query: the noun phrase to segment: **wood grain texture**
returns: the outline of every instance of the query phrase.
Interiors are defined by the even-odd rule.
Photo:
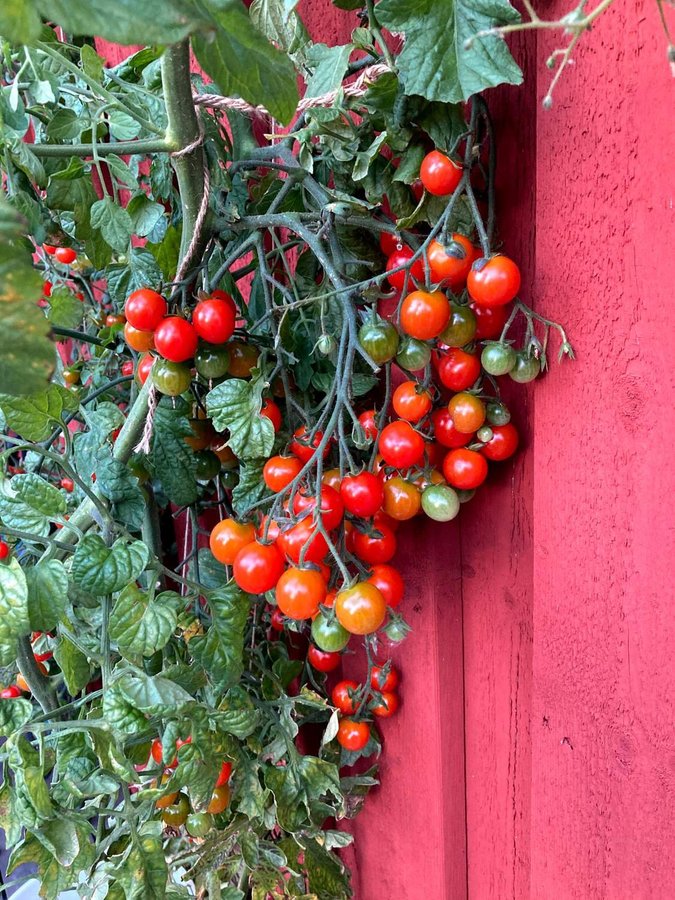
[[[675,86],[665,59],[665,44],[652,3],[615,4],[588,37],[556,93],[554,109],[538,116],[535,302],[546,314],[569,322],[579,362],[554,369],[536,391],[533,500],[534,548],[531,835],[532,889],[533,898],[666,898],[675,896],[675,850],[672,824],[675,811],[675,742],[673,718],[675,620],[672,613],[673,499],[675,489],[669,437],[673,432],[674,381],[671,346],[674,325],[675,229],[673,166]],[[546,91],[544,61],[555,44],[549,36],[539,42],[539,96]],[[558,2],[549,14],[561,14],[565,4]]]

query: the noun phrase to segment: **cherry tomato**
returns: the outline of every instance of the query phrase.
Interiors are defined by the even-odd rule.
[[[162,320],[167,314],[167,304],[165,299],[157,292],[149,288],[142,288],[131,293],[125,303],[124,311],[127,321],[135,328],[142,331],[154,332]]]
[[[438,367],[438,375],[443,385],[453,391],[463,391],[471,387],[481,374],[480,358],[475,354],[469,353],[459,348],[452,348],[441,355]]]
[[[163,764],[163,749],[162,742],[158,739],[154,739],[151,745],[151,755],[156,764],[161,765]],[[166,768],[175,768],[178,764],[178,760],[176,756],[174,756],[173,760],[167,764]]]
[[[289,457],[278,455],[268,459],[263,468],[263,479],[268,488],[276,493],[282,491],[298,475],[302,468],[302,462],[295,456]]]
[[[481,364],[484,370],[490,375],[497,376],[508,374],[515,366],[517,359],[516,351],[510,345],[497,342],[487,342],[481,354]]]
[[[515,427],[511,423],[502,425],[494,425],[491,427],[492,433],[492,437],[481,449],[481,453],[489,459],[493,461],[501,461],[506,459],[514,454],[518,446],[519,440],[519,436]]]
[[[370,680],[372,688],[380,692],[394,692],[400,683],[400,675],[397,669],[389,663],[388,667],[376,665],[372,667]]]
[[[312,621],[311,632],[312,638],[319,649],[325,652],[337,652],[343,650],[349,641],[350,637],[350,633],[342,626],[336,618],[329,619],[320,612]]]
[[[473,258],[473,246],[468,238],[458,233],[451,233],[449,243],[445,245],[435,240],[431,242],[427,250],[427,258],[433,281],[437,283],[448,283],[451,288],[462,286],[467,278]]]
[[[212,814],[221,814],[229,806],[231,794],[229,786],[226,784],[216,787],[213,792],[212,797],[207,807],[207,813]]]
[[[510,378],[518,383],[528,383],[534,380],[541,373],[541,366],[539,360],[535,357],[529,355],[526,350],[517,351],[515,364],[509,373]]]
[[[358,416],[358,420],[364,431],[365,436],[371,440],[376,440],[378,433],[376,418],[377,415],[375,409],[370,409],[363,412]]]
[[[487,476],[488,466],[484,457],[478,452],[464,448],[458,448],[449,452],[443,463],[443,474],[447,481],[452,487],[464,490],[472,490],[481,485]]]
[[[410,336],[419,340],[429,340],[435,338],[443,331],[447,324],[450,316],[450,305],[446,296],[440,291],[429,292],[421,290],[415,290],[407,295],[402,304],[400,312],[400,321],[402,330]]]
[[[155,348],[154,339],[154,335],[152,332],[142,331],[135,328],[128,322],[124,325],[124,337],[127,344],[134,350],[138,352],[145,352]]]
[[[388,259],[386,265],[387,279],[392,287],[400,292],[406,287],[413,287],[416,282],[424,281],[425,273],[423,260],[418,257],[410,266],[409,262],[416,252],[404,245],[400,250],[397,249]],[[401,266],[409,266],[407,280],[406,280],[406,270],[395,272],[391,270],[397,269]]]
[[[275,607],[271,614],[270,619],[270,625],[273,630],[279,632],[283,632],[285,629],[285,624],[283,614],[279,609]]]
[[[294,438],[290,444],[290,451],[304,463],[307,463],[313,456],[323,437],[323,431],[317,431],[310,445],[308,433],[305,426],[300,426],[294,433]],[[323,451],[323,457],[325,458],[329,452],[330,440]]]
[[[436,196],[445,196],[453,193],[461,181],[462,175],[462,168],[444,154],[435,150],[425,155],[420,168],[420,180],[428,192]]]
[[[370,730],[369,726],[366,722],[356,721],[350,718],[342,718],[339,724],[337,738],[338,743],[345,749],[353,752],[361,750],[367,745],[370,738]]]
[[[231,776],[233,767],[231,762],[227,761],[222,762],[220,773],[216,782],[216,788],[220,787],[228,783]]]
[[[154,802],[157,809],[166,809],[174,804],[178,796],[179,791],[174,791],[159,798]],[[152,786],[160,787],[169,780],[170,776],[164,774],[161,778],[159,784],[155,784]]]
[[[445,522],[454,519],[459,512],[460,502],[457,494],[450,486],[443,484],[431,484],[424,489],[421,500],[423,512],[434,521]]]
[[[108,328],[112,328],[116,326],[123,326],[126,321],[125,316],[118,314],[108,314],[105,319],[105,324]]]
[[[475,303],[471,303],[469,307],[475,315],[477,324],[475,336],[475,340],[495,339],[499,338],[507,321],[510,314],[510,308],[508,305],[495,307],[480,306]]]
[[[236,307],[231,297],[222,291],[214,291],[212,296],[197,303],[193,312],[192,323],[198,336],[208,343],[217,345],[228,341],[234,332],[236,317]]]
[[[162,807],[163,810],[161,818],[165,825],[176,828],[180,827],[186,822],[190,808],[190,804],[187,795],[181,792],[177,795],[175,800],[168,807]]]
[[[521,277],[519,268],[511,259],[503,255],[496,255],[487,260],[481,259],[474,262],[467,278],[467,286],[469,294],[475,303],[480,306],[492,307],[505,305],[515,298],[521,286]]]
[[[452,416],[446,407],[436,410],[432,415],[435,438],[443,447],[454,448],[465,446],[471,441],[471,434],[466,434],[458,431],[454,423]]]
[[[371,518],[381,506],[384,498],[381,480],[371,472],[365,471],[354,475],[348,475],[343,478],[340,488],[341,498],[347,511],[362,518]]]
[[[276,585],[276,598],[277,604],[282,613],[289,618],[299,620],[310,618],[318,612],[319,607],[326,595],[326,583],[321,573],[313,569],[306,569],[295,567],[291,567],[282,574]]]
[[[313,562],[317,563],[324,559],[328,551],[328,546],[323,535],[318,532],[312,536],[315,526],[310,517],[300,521],[295,525],[288,529],[280,532],[276,542],[280,550],[287,555],[292,562],[299,563],[304,548],[304,562]]]
[[[39,663],[42,663],[54,657],[52,651],[46,651],[42,653],[34,653],[35,660]]]
[[[51,245],[47,244],[42,244],[42,248],[46,254],[51,255],[55,255],[56,250],[56,246]]]
[[[321,672],[331,672],[339,666],[341,659],[341,654],[337,652],[326,652],[319,649],[313,645],[309,645],[307,658],[312,667]]]
[[[386,718],[390,717],[396,713],[400,704],[399,698],[396,693],[382,690],[381,695],[382,700],[371,706],[371,712],[376,716],[382,718]]]
[[[393,395],[392,402],[394,411],[400,418],[412,423],[417,423],[427,415],[432,407],[432,399],[429,391],[421,388],[415,381],[405,381],[398,385]]]
[[[486,416],[486,407],[481,399],[470,393],[463,391],[454,395],[448,403],[448,411],[452,418],[456,430],[465,434],[471,434],[477,431],[484,423]]]
[[[142,385],[146,382],[155,361],[155,357],[146,353],[140,357],[137,364],[135,376],[138,382]]]
[[[260,413],[261,416],[269,419],[272,423],[275,433],[278,432],[282,424],[282,416],[281,411],[276,403],[270,399],[265,399],[263,402]]]
[[[186,831],[191,837],[198,838],[202,838],[206,836],[213,826],[213,820],[211,815],[207,813],[191,813],[187,818],[185,825]]]
[[[322,523],[327,530],[332,530],[337,527],[342,520],[344,513],[344,505],[341,496],[335,489],[323,484],[320,493],[320,510]],[[314,510],[316,506],[316,498],[314,494],[308,495],[305,490],[300,490],[295,494],[293,505],[294,513],[298,515],[305,510]],[[308,517],[316,519],[315,515]]]
[[[194,357],[194,362],[197,373],[207,380],[211,380],[223,377],[229,371],[230,365],[230,353],[227,347],[222,345],[202,344],[197,348]]]
[[[394,476],[384,482],[384,499],[383,508],[387,515],[396,520],[404,521],[414,517],[419,512],[421,504],[420,492],[415,485],[398,476]]]
[[[423,456],[425,443],[423,437],[413,429],[411,425],[407,422],[399,420],[390,423],[384,427],[381,433],[379,443],[379,450],[386,464],[401,469],[407,469],[418,463]]]
[[[14,699],[20,697],[22,693],[21,689],[14,685],[9,685],[0,691],[0,699]]]
[[[391,256],[402,244],[400,236],[391,232],[381,231],[379,237],[379,244],[382,252],[385,257]]]
[[[409,336],[404,336],[400,344],[396,359],[397,364],[403,369],[409,372],[416,372],[424,369],[431,359],[431,348],[425,343]]]
[[[237,340],[232,340],[227,345],[230,360],[229,365],[229,372],[233,377],[240,378],[249,378],[253,369],[257,365],[259,353],[257,349],[251,345]]]
[[[126,360],[121,367],[121,374],[125,376],[131,376],[134,371],[134,364],[132,360]]]
[[[45,298],[50,298],[52,293],[53,285],[51,281],[46,280],[43,284],[42,293]]]
[[[63,371],[63,380],[66,385],[71,386],[79,383],[80,379],[80,371],[75,368],[65,368]]]
[[[54,254],[57,261],[66,265],[70,264],[76,260],[77,254],[72,248],[64,247],[57,247]]]
[[[61,478],[60,486],[68,493],[72,493],[74,489],[74,480],[68,477]]]
[[[358,337],[360,345],[375,363],[379,366],[394,358],[399,347],[399,336],[397,330],[390,322],[367,322],[360,328]]]
[[[371,564],[384,563],[388,562],[394,557],[397,547],[397,541],[393,529],[379,523],[376,530],[382,536],[374,536],[355,530],[352,538],[353,554],[365,562]]]
[[[213,442],[216,437],[220,439],[214,430],[210,420],[198,418],[192,418],[189,422],[192,434],[184,437],[184,441],[194,450],[202,450],[207,448]]]
[[[398,606],[402,599],[404,594],[404,581],[398,570],[393,566],[386,564],[377,564],[372,567],[372,571],[367,581],[375,585],[382,594],[388,607],[394,607]]]
[[[491,426],[498,425],[504,425],[509,423],[512,418],[507,406],[503,402],[493,400],[487,404],[487,421]]]
[[[451,303],[451,312],[449,322],[439,337],[439,341],[450,347],[462,347],[474,339],[476,334],[477,324],[476,315],[470,307]]]
[[[374,633],[381,626],[385,619],[387,611],[387,606],[384,596],[374,584],[363,581],[356,584],[338,593],[335,600],[335,613],[339,622],[349,633],[362,635]]]
[[[352,680],[342,680],[335,685],[331,693],[331,699],[334,706],[343,714],[349,716],[355,713],[357,705],[356,697],[362,686]]]
[[[242,548],[236,555],[233,566],[234,580],[243,591],[252,594],[261,594],[275,587],[284,570],[284,561],[282,555],[274,544],[264,544],[254,541]]]
[[[155,360],[151,367],[152,375],[152,382],[161,393],[173,397],[178,396],[188,390],[192,381],[190,367],[162,358]]]
[[[255,526],[250,523],[241,523],[231,518],[226,518],[217,523],[211,531],[209,539],[209,547],[214,557],[221,563],[225,565],[233,565],[236,557],[240,550],[255,541]]]
[[[164,318],[154,333],[156,349],[162,357],[176,363],[180,363],[192,358],[197,348],[198,341],[196,332],[192,325],[186,320],[177,316]]]

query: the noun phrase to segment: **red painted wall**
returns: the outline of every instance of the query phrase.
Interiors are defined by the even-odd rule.
[[[673,728],[675,619],[671,611],[675,480],[671,458],[675,387],[670,350],[675,322],[674,83],[670,77],[654,3],[616,4],[587,36],[556,92],[554,109],[545,113],[539,105],[551,75],[544,62],[556,44],[555,34],[528,35],[511,43],[527,77],[524,87],[500,89],[489,94],[500,141],[499,218],[506,249],[518,259],[524,272],[524,294],[541,312],[568,323],[579,361],[557,366],[532,389],[516,390],[515,418],[526,433],[526,448],[450,526],[410,529],[401,553],[410,588],[405,611],[414,631],[395,655],[403,670],[401,713],[385,725],[381,783],[354,824],[356,843],[352,858],[356,900],[540,900],[665,898],[675,896],[675,739]],[[322,0],[305,0],[300,8],[313,34],[329,44],[347,41],[355,18]],[[546,11],[551,18],[566,11],[568,3],[554,0]]]

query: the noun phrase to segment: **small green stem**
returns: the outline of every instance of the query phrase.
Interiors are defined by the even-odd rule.
[[[111,154],[124,155],[163,153],[170,153],[180,148],[168,139],[147,139],[149,140],[123,141],[96,145],[99,156],[104,157]],[[50,158],[88,157],[93,155],[94,147],[93,143],[51,144],[26,144],[27,148],[39,157]]]
[[[17,664],[33,696],[40,705],[44,713],[49,713],[57,709],[57,704],[49,685],[48,679],[40,671],[32,650],[29,635],[19,639],[17,643]]]

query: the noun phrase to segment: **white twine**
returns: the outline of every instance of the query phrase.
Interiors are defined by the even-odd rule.
[[[141,440],[133,450],[138,453],[149,454],[151,442],[154,420],[158,400],[157,395],[157,391],[154,385],[151,385],[148,394],[148,410],[144,426],[143,434]]]

